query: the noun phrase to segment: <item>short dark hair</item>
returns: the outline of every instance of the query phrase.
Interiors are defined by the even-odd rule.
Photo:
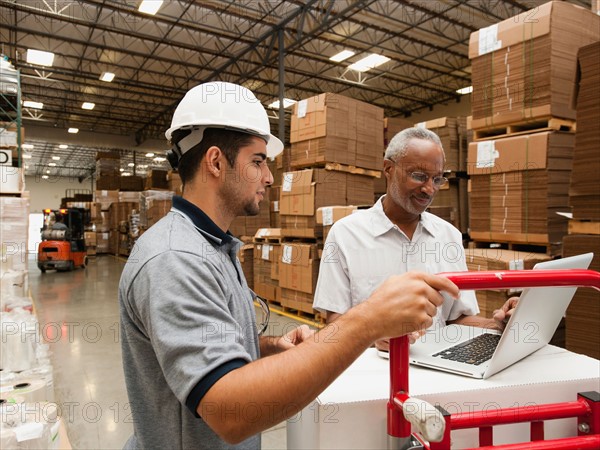
[[[186,152],[181,158],[178,165],[178,171],[183,185],[191,181],[200,167],[200,163],[206,152],[212,146],[218,146],[224,154],[229,165],[233,168],[240,148],[252,144],[253,136],[249,134],[241,132],[216,128],[208,128],[204,130],[203,138],[201,142]],[[190,134],[191,130],[176,130],[173,134],[173,143],[178,142],[185,137]]]

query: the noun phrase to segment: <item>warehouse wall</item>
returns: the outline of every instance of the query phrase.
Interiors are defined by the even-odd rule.
[[[70,177],[64,178],[52,177],[46,180],[35,176],[25,176],[25,189],[30,192],[30,213],[39,213],[46,208],[59,208],[61,198],[65,197],[67,189],[85,189],[91,191],[91,182],[89,178],[81,184],[78,179]]]

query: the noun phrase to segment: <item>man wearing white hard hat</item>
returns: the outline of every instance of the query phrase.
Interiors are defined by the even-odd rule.
[[[253,301],[256,297],[248,287],[236,255],[241,243],[227,231],[236,216],[255,215],[273,178],[266,161],[282,151],[284,144],[271,134],[267,112],[250,90],[232,83],[210,82],[191,89],[178,105],[166,135],[173,147],[168,161],[179,170],[183,185],[183,197],[174,197],[172,210],[139,238],[123,271],[119,289],[123,362],[135,433],[126,444],[126,448],[182,448],[221,449],[230,448],[261,449],[260,433],[302,410],[376,340],[403,335],[430,326],[443,299],[439,291],[445,291],[455,298],[459,290],[447,279],[421,273],[409,273],[389,279],[363,303],[315,334],[303,325],[279,337],[264,335],[268,321],[257,324]]]

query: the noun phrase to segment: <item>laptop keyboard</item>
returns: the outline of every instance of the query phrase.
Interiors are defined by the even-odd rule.
[[[486,333],[435,354],[432,356],[455,361],[475,365],[480,365],[491,358],[497,346],[501,336],[500,334]]]

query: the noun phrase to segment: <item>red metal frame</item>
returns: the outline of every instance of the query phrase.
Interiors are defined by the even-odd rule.
[[[446,426],[443,440],[438,443],[431,443],[430,448],[438,450],[450,449],[450,433],[452,429],[479,428],[480,449],[488,448],[509,450],[524,449],[545,449],[600,448],[600,402],[590,400],[579,394],[577,401],[543,405],[538,405],[534,408],[506,408],[495,411],[494,417],[477,411],[466,414],[445,414]],[[452,280],[461,290],[482,290],[552,286],[569,286],[592,287],[600,290],[600,273],[591,270],[568,269],[538,271],[526,270],[463,272],[444,273],[438,274]],[[398,438],[408,438],[411,434],[411,425],[404,417],[400,406],[409,396],[409,341],[407,336],[390,339],[390,395],[387,407],[388,415],[387,419],[388,435]],[[531,442],[506,445],[492,446],[494,425],[513,423],[531,422]],[[564,439],[544,440],[543,420],[578,417],[578,436]],[[589,429],[585,432],[580,429],[583,422]]]

